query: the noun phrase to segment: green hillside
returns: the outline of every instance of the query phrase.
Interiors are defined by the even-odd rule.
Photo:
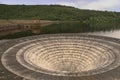
[[[40,29],[41,33],[39,34],[43,34],[60,33],[75,33],[86,32],[103,31],[109,30],[120,29],[120,12],[113,12],[103,11],[85,10],[79,9],[72,7],[67,6],[53,5],[5,5],[1,4],[0,7],[0,20],[3,21],[8,21],[8,22],[12,20],[23,20],[27,21],[37,19],[43,20],[47,20],[64,21],[64,25],[63,23],[59,24],[54,24],[49,26],[43,27]],[[26,31],[24,32],[16,33],[14,34],[1,37],[0,38],[14,38],[24,36],[33,35],[31,31]]]
[[[98,16],[109,17],[107,16],[112,17],[116,17],[120,16],[120,13],[115,12],[99,11],[86,10],[82,10],[72,7],[63,6],[57,5],[2,5],[1,3],[0,8],[0,19],[36,19],[51,20],[75,20],[79,21],[77,20],[82,21],[88,19],[91,17],[96,17]]]

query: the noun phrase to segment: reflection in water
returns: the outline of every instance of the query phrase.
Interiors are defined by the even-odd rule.
[[[76,22],[72,23],[67,23],[55,24],[45,27],[44,26],[41,30],[41,34],[57,33],[86,33],[95,35],[106,36],[116,38],[120,38],[120,31],[119,27],[113,27],[115,28],[111,27],[106,27],[102,28],[104,27],[97,28],[99,27],[94,27],[79,23],[79,22],[74,23]]]
[[[95,27],[80,23],[81,22],[65,22],[63,23],[55,24],[47,25],[43,27],[35,27],[28,30],[26,29],[28,31],[23,31],[21,32],[8,35],[4,36],[5,37],[0,37],[0,39],[9,38],[17,38],[22,37],[35,35],[38,34],[36,35],[43,34],[48,34],[63,33],[87,33],[95,35],[107,36],[116,38],[120,38],[120,30],[119,30],[120,28],[115,26],[114,28],[112,27],[107,27],[109,26],[105,27]]]
[[[95,35],[106,36],[115,38],[119,38],[120,40],[120,30],[116,30],[112,31],[108,31],[104,32],[100,31],[102,32],[98,32],[88,33],[91,34]]]
[[[100,28],[91,26],[84,24],[83,24],[79,22],[70,22],[72,23],[67,22],[65,23],[55,24],[44,27],[41,28],[41,34],[45,34],[58,33],[83,33],[96,32],[101,31],[105,32],[108,31],[112,31],[119,28],[120,27],[113,27],[115,28],[111,27],[98,27]]]

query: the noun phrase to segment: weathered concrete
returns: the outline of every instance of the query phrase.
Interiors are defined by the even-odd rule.
[[[21,77],[24,77],[24,79],[39,80],[119,80],[120,78],[120,40],[112,38],[106,37],[97,36],[84,34],[55,34],[51,35],[44,35],[29,37],[17,39],[5,42],[5,44],[0,48],[3,49],[1,58],[2,64],[7,70]]]

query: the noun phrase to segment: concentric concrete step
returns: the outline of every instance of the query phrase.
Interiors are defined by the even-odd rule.
[[[82,34],[54,34],[52,35],[44,35],[29,37],[22,38],[9,41],[8,42],[7,40],[6,45],[0,48],[5,48],[5,49],[2,54],[1,61],[2,61],[2,65],[9,71],[21,77],[24,77],[24,79],[39,80],[111,80],[120,79],[120,52],[120,40],[112,38],[99,36]]]

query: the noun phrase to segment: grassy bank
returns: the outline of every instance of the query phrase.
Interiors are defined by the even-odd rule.
[[[10,19],[25,20],[25,19],[28,20],[38,19],[43,20],[58,20],[65,21],[63,20],[72,21],[70,20],[74,21],[72,20],[77,21],[81,21],[89,19],[91,17],[95,17],[100,16],[109,17],[107,16],[112,17],[116,17],[120,16],[120,13],[118,12],[114,12],[102,11],[86,10],[76,8],[68,6],[52,5],[0,5],[0,19],[5,19],[9,20]]]
[[[72,7],[68,6],[52,5],[0,5],[0,26],[5,26],[23,24],[41,23],[42,25],[47,27],[43,27],[40,29],[37,30],[41,32],[40,34],[44,34],[61,33],[77,33],[86,32],[103,31],[116,29],[120,29],[120,12],[113,12],[103,11],[85,10],[79,9]],[[10,38],[9,36],[11,36],[11,38],[18,38],[12,36],[15,35],[13,36],[23,37],[20,35],[24,35],[27,34],[26,36],[30,35],[34,35],[28,31],[24,32],[23,30],[23,32],[14,34],[12,35],[12,34],[6,36],[1,38]],[[49,25],[52,23],[56,23],[58,24]],[[59,22],[61,23],[62,21],[62,24],[59,24]]]

